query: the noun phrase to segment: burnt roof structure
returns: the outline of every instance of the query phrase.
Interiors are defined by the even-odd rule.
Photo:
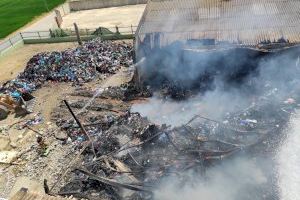
[[[146,40],[151,47],[156,46],[165,46],[177,41],[212,39],[218,42],[226,42],[247,45],[256,45],[260,43],[272,43],[283,39],[291,43],[300,43],[300,0],[183,0],[149,0],[138,28],[136,35],[136,44],[138,45]]]

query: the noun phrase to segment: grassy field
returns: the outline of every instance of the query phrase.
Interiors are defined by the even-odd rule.
[[[66,1],[64,0],[0,0],[0,39],[3,38],[13,32],[27,24],[29,22],[36,17],[42,14],[43,13],[48,12],[48,8],[50,10],[62,3]]]

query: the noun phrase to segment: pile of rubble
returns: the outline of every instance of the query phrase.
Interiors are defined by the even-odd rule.
[[[190,170],[196,171],[202,174],[209,166],[245,153],[254,159],[258,155],[270,156],[278,145],[282,136],[282,132],[293,112],[298,106],[296,97],[270,104],[270,100],[275,98],[271,95],[266,94],[247,109],[227,114],[222,122],[197,115],[184,125],[177,127],[172,127],[165,125],[158,126],[139,114],[130,112],[130,102],[124,102],[121,94],[115,95],[116,88],[109,88],[106,92],[101,94],[86,111],[77,116],[83,124],[91,139],[82,131],[75,120],[68,121],[71,115],[67,111],[66,106],[62,104],[55,114],[56,123],[66,130],[70,138],[77,142],[79,148],[83,148],[83,160],[73,168],[73,172],[70,177],[70,182],[57,193],[64,196],[71,195],[78,198],[93,199],[153,199],[153,193],[163,178],[170,176],[177,177],[184,185],[186,172]],[[74,94],[77,100],[70,102],[70,106],[75,110],[82,109],[86,103],[82,100],[78,100],[77,96],[92,97],[87,90],[81,90]],[[263,194],[267,199],[274,196],[274,190],[266,189]]]
[[[15,79],[4,84],[1,89],[1,92],[7,93],[14,97],[16,96],[20,96],[20,93],[31,92],[47,81],[81,83],[91,81],[96,77],[97,73],[106,74],[113,74],[123,66],[127,67],[133,64],[132,55],[133,50],[132,45],[124,42],[120,43],[109,41],[103,41],[100,39],[95,39],[85,43],[81,46],[73,49],[69,49],[59,52],[46,52],[40,53],[32,57],[28,63],[24,71]]]

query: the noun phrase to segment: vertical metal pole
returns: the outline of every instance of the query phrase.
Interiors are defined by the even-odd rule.
[[[76,23],[74,23],[75,33],[76,31],[77,40],[79,45],[82,45],[82,42],[80,36],[78,27]]]
[[[38,34],[40,40],[41,38],[39,31],[37,32]]]

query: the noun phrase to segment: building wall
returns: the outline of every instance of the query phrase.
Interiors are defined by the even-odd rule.
[[[104,8],[111,7],[123,6],[130,5],[142,4],[146,4],[148,0],[81,0],[77,0],[75,1],[71,1],[69,2],[70,10],[73,11],[85,10],[94,9]]]

